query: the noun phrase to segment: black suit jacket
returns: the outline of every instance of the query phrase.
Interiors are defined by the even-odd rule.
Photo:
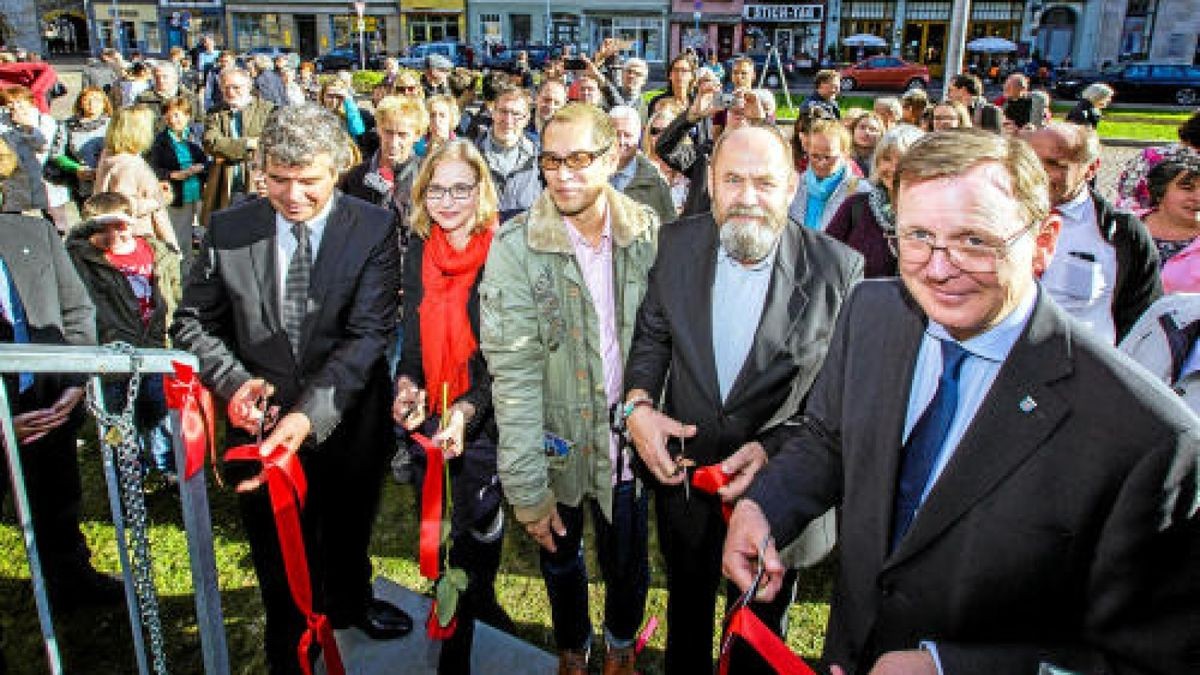
[[[718,228],[710,213],[680,220],[661,229],[658,253],[639,312],[625,372],[625,390],[642,389],[657,399],[668,379],[664,409],[669,416],[698,427],[698,434],[687,446],[689,455],[702,465],[719,462],[750,440],[760,440],[770,453],[777,449],[781,427],[797,414],[825,355],[833,322],[848,291],[862,276],[862,257],[828,236],[789,221],[783,232],[764,306],[751,350],[725,401],[721,400],[712,341],[712,289],[717,265]]]
[[[97,340],[94,306],[52,224],[43,219],[5,213],[0,215],[0,255],[8,269],[11,283],[15,286],[25,311],[31,343],[58,345],[95,345]],[[61,375],[48,374],[36,376],[32,397],[37,403],[36,408],[54,403],[64,387],[82,385],[85,378],[80,375]]]
[[[399,296],[400,257],[391,212],[337,192],[311,272],[309,307],[296,357],[282,326],[276,264],[276,213],[266,199],[255,199],[214,214],[170,332],[176,345],[198,356],[202,382],[227,401],[246,380],[261,376],[277,388],[272,402],[306,414],[312,423],[312,439],[323,444],[343,419],[352,434],[357,426],[380,427],[374,415],[381,415],[385,424],[390,403],[390,380],[386,368],[385,353],[392,340]]]
[[[762,471],[746,496],[761,505],[777,538],[784,544],[809,520],[833,505],[840,506],[840,563],[825,646],[826,659],[864,674],[882,652],[916,648],[922,639],[936,642],[944,673],[1035,673],[1043,660],[1079,672],[1195,673],[1200,669],[1200,541],[1196,520],[1200,422],[1172,393],[1133,363],[1071,320],[1041,290],[1033,314],[905,538],[888,554],[893,499],[909,392],[926,318],[898,280],[863,281],[845,304],[826,361],[807,404],[804,424]]]

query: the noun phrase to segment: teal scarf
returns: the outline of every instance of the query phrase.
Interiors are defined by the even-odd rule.
[[[817,179],[810,166],[805,172],[804,176],[806,192],[806,200],[804,216],[804,226],[811,229],[820,229],[825,206],[845,175],[846,167],[844,162],[840,169],[823,179]]]
[[[181,171],[192,167],[192,156],[186,138],[186,130],[184,139],[179,138],[173,130],[167,130]],[[193,175],[183,180],[181,187],[181,203],[185,205],[197,202],[201,199],[201,186],[199,176]]]

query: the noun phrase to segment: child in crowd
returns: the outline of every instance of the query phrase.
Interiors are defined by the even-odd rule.
[[[179,256],[157,238],[134,235],[133,207],[128,197],[120,193],[103,192],[94,194],[83,203],[82,212],[85,223],[71,231],[66,242],[68,253],[96,308],[97,333],[101,344],[118,341],[140,348],[162,348],[167,346],[166,330],[181,292]],[[161,482],[174,486],[177,478],[162,375],[142,375],[135,405],[135,421],[143,447],[148,449],[154,466],[161,474]],[[105,405],[111,411],[124,410],[129,382],[128,377],[107,382],[104,387]]]

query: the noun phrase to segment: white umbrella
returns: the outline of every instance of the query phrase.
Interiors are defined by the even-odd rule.
[[[1018,47],[1014,43],[1006,39],[997,37],[984,37],[973,40],[966,45],[968,51],[987,53],[1006,53],[1016,51]]]
[[[869,34],[856,34],[843,39],[843,45],[853,47],[886,47],[888,44],[886,40],[877,36]]]

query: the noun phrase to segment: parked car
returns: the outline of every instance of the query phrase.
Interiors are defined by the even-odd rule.
[[[1095,82],[1104,82],[1115,90],[1114,100],[1121,102],[1169,102],[1184,106],[1193,106],[1200,102],[1200,66],[1133,62],[1118,64],[1102,71],[1072,71],[1060,77],[1054,87],[1055,95],[1061,98],[1077,99],[1083,89]]]
[[[321,72],[341,70],[354,70],[360,67],[359,49],[357,45],[340,45],[314,59],[315,68]],[[381,56],[369,51],[366,56],[366,65],[368,69],[379,69],[381,65]]]
[[[450,60],[455,66],[466,66],[465,46],[457,43],[449,42],[435,42],[415,45],[411,48],[406,56],[397,58],[401,66],[413,69],[424,69],[426,58],[435,54],[443,56]]]
[[[909,90],[915,88],[928,89],[930,78],[928,67],[922,65],[908,62],[898,57],[882,55],[870,57],[850,66],[840,69],[841,89],[847,91],[858,89],[876,90],[889,89]]]
[[[243,62],[248,61],[254,57],[260,55],[265,55],[269,57],[273,60],[279,56],[284,56],[288,57],[290,65],[294,68],[298,66],[301,59],[299,55],[291,47],[267,46],[261,46],[249,49],[243,56]]]
[[[534,70],[541,70],[549,59],[561,54],[561,47],[555,46],[532,45],[524,47],[509,47],[496,56],[488,56],[483,59],[482,66],[487,69],[494,70],[511,71],[519,52],[523,51],[527,53],[530,68]]]

